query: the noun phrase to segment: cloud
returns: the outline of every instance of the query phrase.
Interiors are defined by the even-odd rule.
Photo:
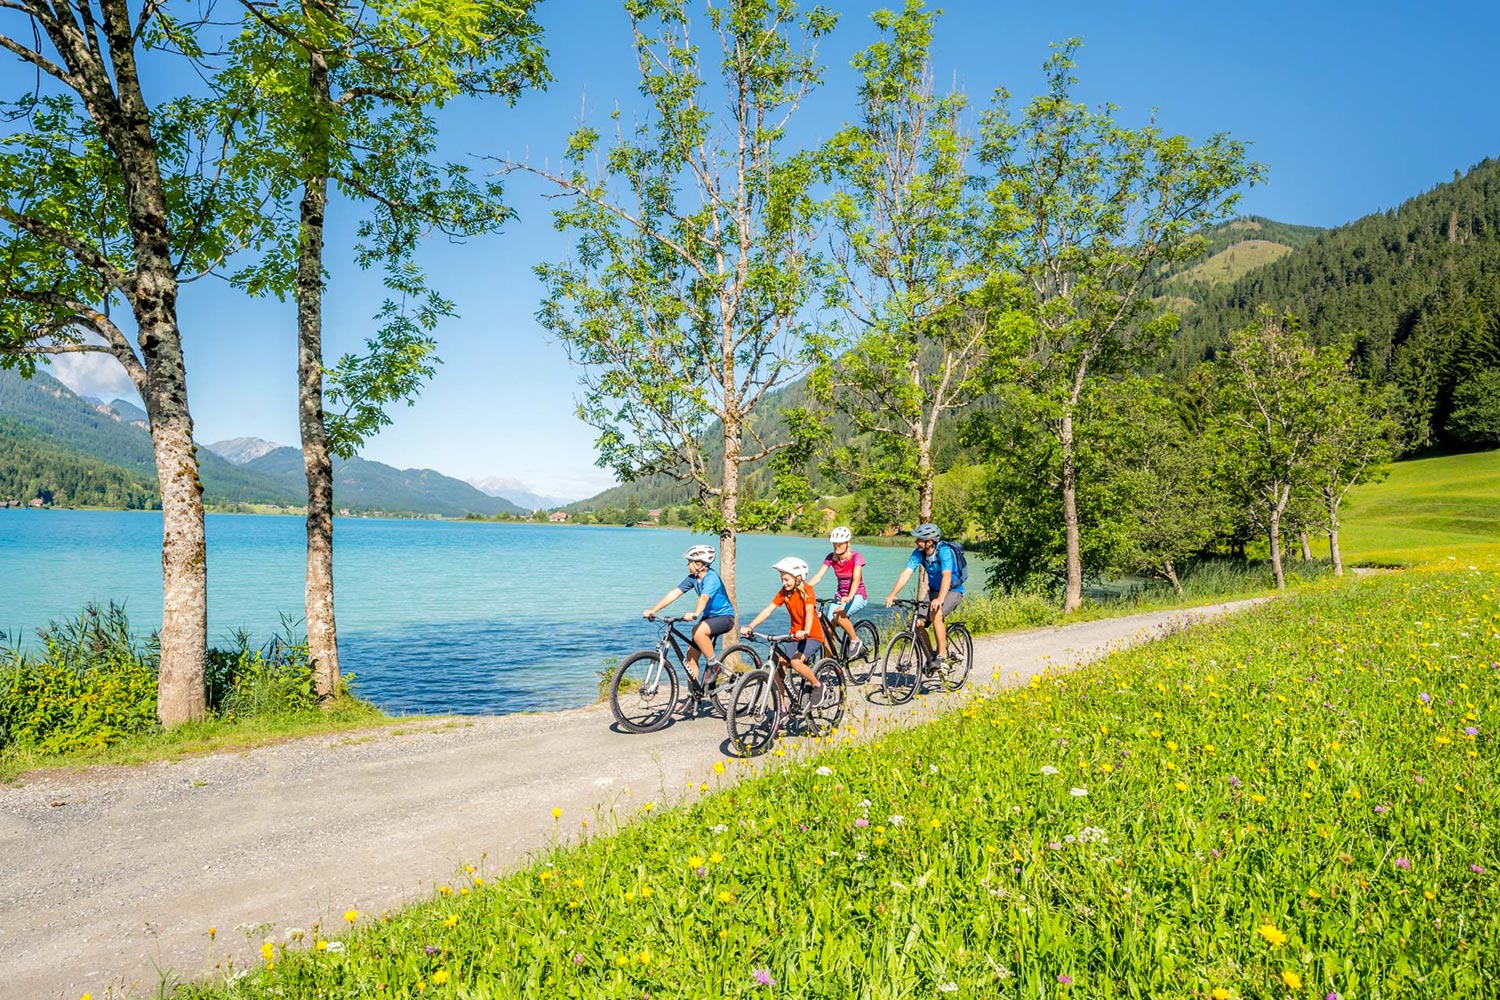
[[[97,397],[107,402],[120,398],[136,403],[140,402],[135,386],[117,360],[108,355],[93,353],[55,355],[50,360],[49,373],[79,395]]]

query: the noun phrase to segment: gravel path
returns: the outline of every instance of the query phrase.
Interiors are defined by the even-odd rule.
[[[646,801],[671,802],[688,795],[725,754],[723,722],[705,716],[645,737],[615,733],[606,705],[554,713],[452,719],[392,726],[168,763],[49,774],[0,791],[0,997],[24,1000],[154,994],[165,979],[196,978],[251,963],[262,939],[316,923],[339,927],[346,908],[375,913],[425,894],[467,862],[508,870],[585,820],[634,815]],[[1152,613],[978,639],[971,687],[1018,684],[1046,668],[1075,665],[1189,622],[1237,611],[1255,602],[1242,601],[1185,612]],[[849,703],[860,732],[907,723],[953,705],[960,695],[930,695],[898,709],[868,704],[858,688]],[[564,810],[555,826],[552,808]]]

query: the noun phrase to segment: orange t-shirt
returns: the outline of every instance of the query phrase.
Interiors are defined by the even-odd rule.
[[[807,629],[808,637],[826,645],[823,629],[816,610],[817,600],[812,586],[804,583],[801,587],[790,593],[780,588],[773,599],[774,604],[786,607],[791,621],[790,632],[795,633]]]

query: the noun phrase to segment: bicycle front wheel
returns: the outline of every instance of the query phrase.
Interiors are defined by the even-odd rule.
[[[726,727],[731,747],[742,756],[755,756],[765,752],[773,743],[780,726],[784,708],[780,687],[776,684],[771,671],[759,667],[741,675],[731,694],[726,715]]]
[[[947,663],[940,680],[943,691],[955,691],[962,687],[971,671],[973,655],[973,641],[966,627],[958,622],[947,626]]]
[[[737,643],[722,650],[719,657],[722,667],[706,687],[704,692],[709,701],[711,712],[715,718],[727,719],[728,710],[734,687],[742,674],[760,667],[761,661],[758,653],[752,646]]]
[[[616,669],[610,683],[610,705],[616,721],[629,732],[642,733],[654,732],[667,724],[677,703],[679,683],[675,670],[662,654],[654,651],[641,651],[629,657]]]
[[[910,700],[921,686],[922,656],[910,633],[904,631],[894,636],[886,650],[883,665],[883,688],[890,703],[901,704]]]

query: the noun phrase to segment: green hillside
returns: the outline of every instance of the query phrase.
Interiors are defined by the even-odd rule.
[[[1411,563],[1444,558],[1455,551],[1476,557],[1485,551],[1500,553],[1500,450],[1479,453],[1410,460],[1394,464],[1386,481],[1358,487],[1344,504],[1342,543],[1347,559],[1366,562]]]
[[[1300,316],[1319,343],[1352,340],[1362,375],[1400,388],[1405,400],[1409,445],[1420,448],[1448,441],[1447,422],[1454,390],[1479,372],[1500,365],[1500,160],[1491,159],[1390,211],[1375,213],[1322,235],[1293,252],[1228,284],[1176,292],[1194,297],[1200,306],[1187,313],[1169,363],[1178,371],[1188,371],[1228,341],[1229,332],[1249,324],[1263,305]],[[1193,287],[1178,281],[1172,288]]]
[[[388,465],[355,457],[347,460],[335,458],[333,462],[335,504],[341,508],[429,514],[458,517],[471,513],[488,515],[528,513],[509,501],[485,494],[469,484],[429,469],[398,470]],[[291,490],[305,490],[305,474],[302,455],[296,448],[282,447],[255,459],[241,467],[248,473]]]
[[[146,509],[160,507],[154,478],[110,465],[48,441],[30,428],[8,417],[0,416],[0,501],[24,504],[36,497],[56,506],[91,506],[124,509]]]

